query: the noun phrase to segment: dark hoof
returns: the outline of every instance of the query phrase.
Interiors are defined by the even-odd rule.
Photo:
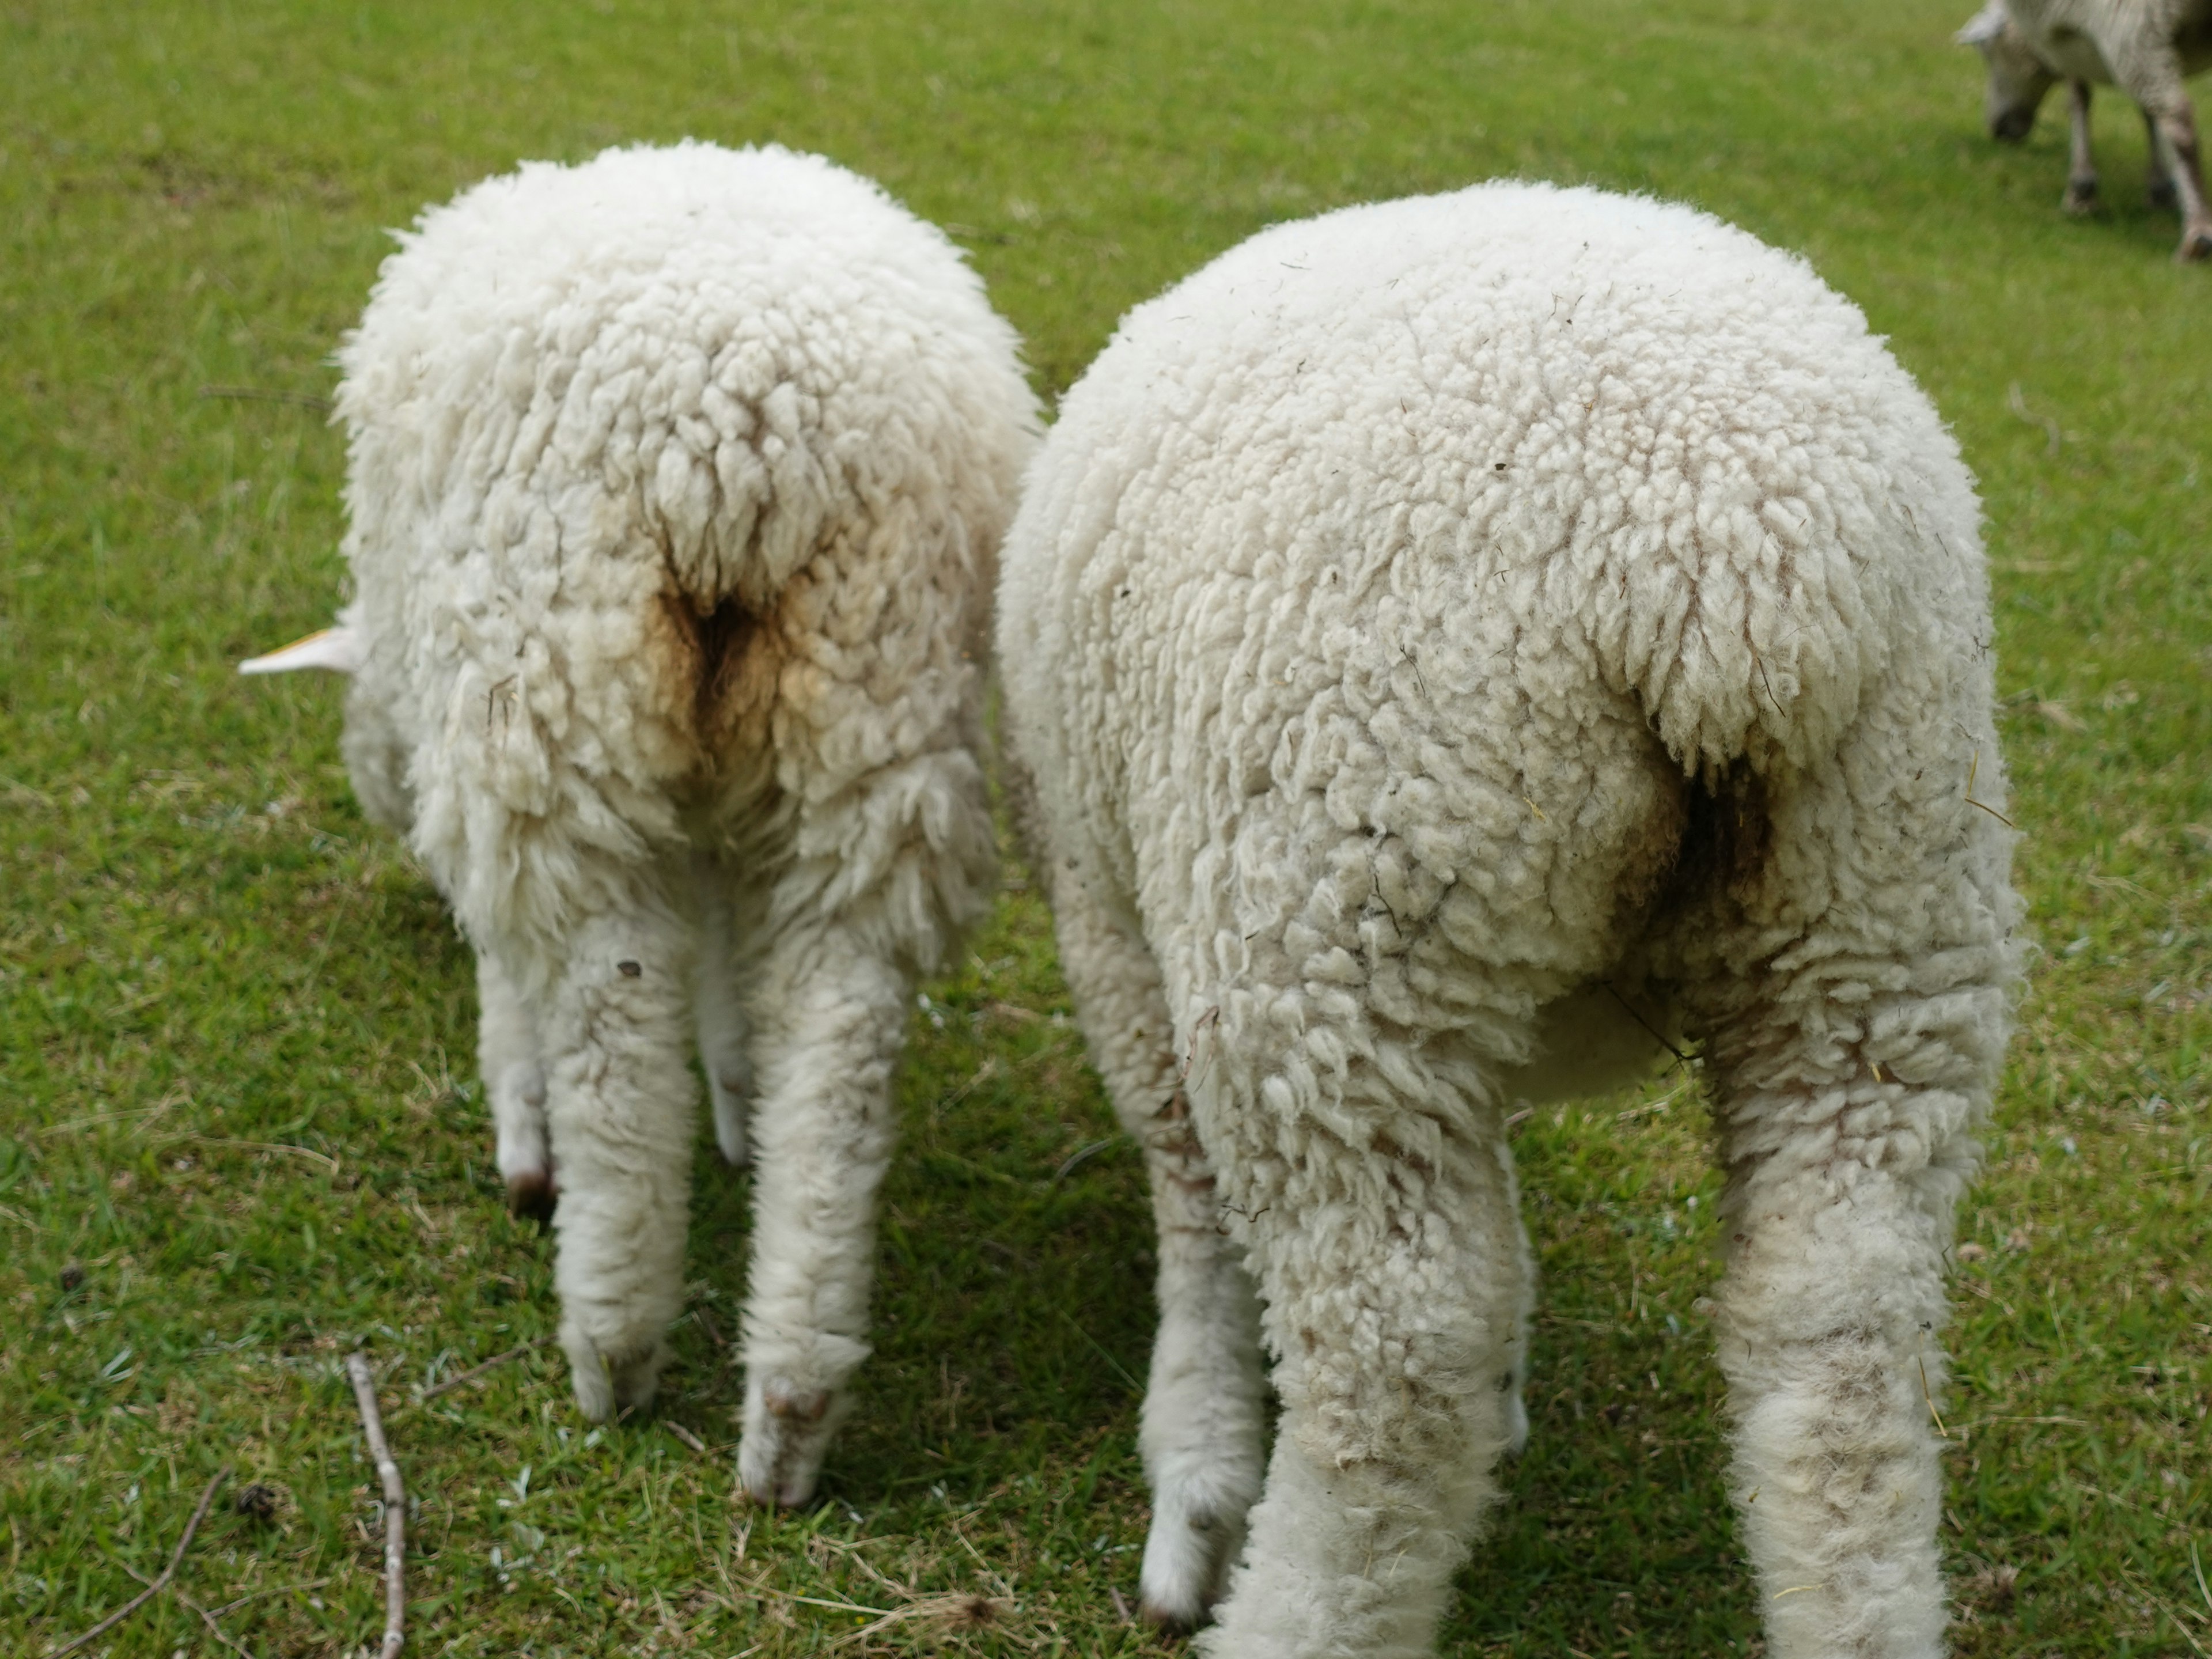
[[[2201,263],[2212,259],[2212,227],[2194,231],[2185,235],[2175,258],[2179,262],[2187,264]]]
[[[2100,205],[2097,182],[2094,179],[2069,182],[2063,204],[2064,212],[2072,216],[2086,216],[2096,213]]]
[[[534,1220],[542,1230],[550,1224],[557,1203],[557,1189],[550,1175],[533,1174],[515,1176],[507,1182],[507,1205],[511,1214],[519,1219]]]
[[[1195,1630],[1199,1622],[1182,1614],[1164,1610],[1148,1600],[1141,1600],[1138,1610],[1139,1620],[1159,1633],[1164,1638],[1178,1641],[1188,1638]]]

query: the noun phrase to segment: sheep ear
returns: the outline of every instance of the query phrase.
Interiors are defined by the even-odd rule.
[[[239,672],[246,675],[277,673],[318,668],[350,674],[358,670],[362,655],[359,638],[350,629],[342,624],[311,635],[270,653],[240,662]]]
[[[2002,0],[1989,0],[1989,3],[1954,35],[1954,43],[1967,46],[1982,46],[1997,39],[2003,32],[2008,20]]]

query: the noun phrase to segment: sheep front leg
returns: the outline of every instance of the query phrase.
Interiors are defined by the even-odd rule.
[[[755,1225],[744,1336],[747,1381],[738,1474],[747,1495],[763,1504],[797,1505],[811,1496],[828,1445],[844,1412],[846,1380],[870,1351],[865,1338],[873,1266],[875,1200],[895,1139],[890,1088],[910,1006],[910,979],[850,927],[834,926],[788,932],[773,945],[753,997],[760,1095],[754,1117]]]
[[[495,1164],[506,1184],[508,1206],[514,1215],[548,1224],[554,1214],[556,1188],[546,1118],[547,1088],[539,1054],[537,1024],[526,999],[489,951],[477,951],[479,1000],[478,1063],[495,1127]]]
[[[1054,918],[1061,958],[1089,1049],[1124,1128],[1142,1147],[1159,1239],[1156,1288],[1159,1314],[1140,1425],[1139,1449],[1152,1496],[1152,1517],[1140,1569],[1140,1609],[1148,1621],[1168,1630],[1191,1631],[1208,1616],[1245,1536],[1246,1516],[1261,1488],[1263,1405],[1256,1304],[1250,1283],[1221,1224],[1215,1177],[1193,1126],[1158,965],[1131,918],[1115,917],[1063,863],[1054,886]]]
[[[695,993],[695,1006],[701,1062],[707,1077],[717,1143],[725,1161],[732,1167],[744,1166],[749,1157],[749,1121],[755,1087],[736,957],[738,929],[729,875],[712,859],[701,854],[694,861],[694,882],[702,923],[702,938]]]
[[[562,1304],[562,1337],[579,1409],[589,1419],[605,1422],[620,1409],[648,1404],[666,1354],[664,1333],[680,1308],[695,1089],[687,1059],[692,939],[690,928],[663,908],[644,905],[586,919],[568,932],[541,1020],[552,1152],[561,1176],[556,1279]]]
[[[2070,127],[2069,175],[2063,204],[2065,212],[2079,217],[2094,212],[2099,204],[2099,183],[2093,155],[2091,121],[2092,92],[2087,82],[2075,77],[2069,82]]]
[[[2179,198],[2172,180],[2172,166],[2156,119],[2148,108],[2139,111],[2145,130],[2147,149],[2145,192],[2148,204],[2156,210],[2174,210]]]
[[[1479,1145],[1412,1114],[1375,1114],[1391,1131],[1364,1150],[1279,1121],[1243,1139],[1249,1158],[1224,1156],[1225,1169],[1243,1174],[1229,1201],[1244,1215],[1282,1408],[1264,1492],[1250,1516],[1250,1540],[1213,1629],[1198,1639],[1207,1659],[1274,1659],[1352,1654],[1388,1659],[1427,1655],[1456,1568],[1495,1490],[1494,1467],[1516,1435],[1514,1399],[1530,1267],[1523,1251],[1509,1160],[1493,1114]],[[1293,1092],[1276,1076],[1260,1084],[1261,1099]]]

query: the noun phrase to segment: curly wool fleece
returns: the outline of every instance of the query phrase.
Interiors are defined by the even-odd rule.
[[[357,590],[341,622],[355,672],[343,750],[364,805],[406,835],[478,951],[482,1060],[511,1191],[543,1205],[557,1175],[562,1334],[580,1407],[594,1419],[650,1396],[680,1296],[694,1092],[686,1053],[696,1021],[726,1153],[745,1155],[750,1109],[759,1158],[741,1477],[757,1497],[796,1502],[810,1491],[865,1334],[874,1197],[890,1143],[889,1085],[917,975],[932,968],[986,902],[995,848],[978,753],[981,645],[995,553],[1036,425],[1013,337],[952,245],[868,183],[815,156],[690,145],[610,151],[579,167],[529,165],[428,212],[385,266],[359,330],[343,345],[337,409],[349,435],[348,556]]]
[[[1734,1485],[1776,1656],[1933,1655],[1944,1619],[1935,1539],[1940,1481],[1926,1391],[1942,1387],[1942,1256],[2008,1032],[2014,915],[1975,495],[1952,439],[1857,312],[1795,259],[1691,210],[1583,191],[1498,184],[1273,228],[1133,313],[1065,405],[1033,468],[1004,559],[999,641],[1014,739],[1031,776],[1066,974],[1120,1116],[1146,1146],[1160,1233],[1160,1326],[1141,1437],[1156,1503],[1142,1584],[1154,1618],[1193,1624],[1225,1595],[1203,1648],[1213,1656],[1425,1652],[1502,1452],[1526,1430],[1517,1394],[1533,1282],[1503,1121],[1507,1103],[1605,1087],[1651,1060],[1661,1030],[1702,1042],[1729,1185],[1719,1336],[1734,1429]],[[1259,1348],[1264,1341],[1283,1416],[1262,1486]]]

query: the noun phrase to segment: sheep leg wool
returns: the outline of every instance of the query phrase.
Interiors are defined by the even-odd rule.
[[[1798,261],[1691,210],[1587,191],[1500,184],[1274,228],[1134,313],[1061,407],[1008,538],[998,623],[1007,709],[1082,1026],[1124,1121],[1145,1143],[1159,1221],[1161,1325],[1142,1443],[1157,1500],[1142,1587],[1155,1617],[1187,1623],[1218,1594],[1210,1656],[1423,1654],[1523,1418],[1518,1396],[1533,1279],[1504,1124],[1508,1104],[1611,1086],[1686,1038],[1707,1055],[1728,1176],[1729,1261],[1720,1304],[1739,1512],[1777,1659],[1936,1654],[1944,1618],[1935,1543],[1942,1250],[1999,1068],[2017,963],[1977,500],[1950,435],[1862,318]],[[1242,1256],[1261,1303],[1258,1328],[1282,1411],[1263,1484]]]

